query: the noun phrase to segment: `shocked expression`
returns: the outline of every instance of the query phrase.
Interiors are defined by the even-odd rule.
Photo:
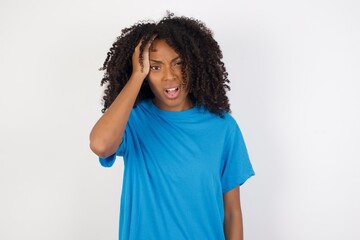
[[[154,104],[160,109],[170,111],[181,111],[186,110],[192,107],[192,103],[188,95],[188,86],[185,84],[182,73],[182,60],[178,54],[163,40],[154,40],[150,49],[149,55],[150,65],[150,71],[148,77],[150,87],[155,96],[153,100]]]

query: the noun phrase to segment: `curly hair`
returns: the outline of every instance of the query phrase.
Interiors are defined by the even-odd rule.
[[[149,41],[153,40],[153,36],[160,40],[164,40],[179,55],[182,60],[182,70],[183,76],[189,87],[189,96],[192,102],[198,106],[202,106],[207,110],[222,117],[224,112],[230,112],[230,105],[226,92],[230,90],[228,76],[224,63],[222,61],[223,56],[218,43],[214,40],[212,32],[204,23],[196,19],[185,17],[177,17],[172,13],[168,13],[165,17],[157,23],[150,21],[141,21],[130,27],[123,29],[121,34],[113,44],[108,53],[102,68],[105,72],[101,82],[101,86],[106,85],[103,98],[104,107],[102,110],[103,114],[110,106],[127,82],[132,74],[132,55],[137,44],[141,41],[140,52],[140,63],[143,67],[143,52],[146,45]],[[155,97],[145,80],[135,101],[134,107],[143,99]]]

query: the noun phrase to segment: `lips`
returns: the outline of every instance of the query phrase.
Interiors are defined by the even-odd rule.
[[[164,94],[165,94],[167,98],[172,99],[173,99],[177,98],[180,92],[180,88],[178,87],[170,87],[172,88],[167,88],[164,90]]]

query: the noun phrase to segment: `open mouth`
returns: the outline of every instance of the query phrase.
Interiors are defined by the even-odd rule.
[[[177,98],[180,92],[180,88],[178,87],[174,87],[172,88],[168,88],[164,90],[165,95],[169,98],[172,99],[176,98],[176,96]]]

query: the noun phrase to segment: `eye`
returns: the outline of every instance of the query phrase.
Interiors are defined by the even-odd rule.
[[[179,61],[175,63],[176,66],[180,66],[184,63],[181,61]]]
[[[160,70],[160,67],[158,66],[150,66],[150,69],[155,71]]]

